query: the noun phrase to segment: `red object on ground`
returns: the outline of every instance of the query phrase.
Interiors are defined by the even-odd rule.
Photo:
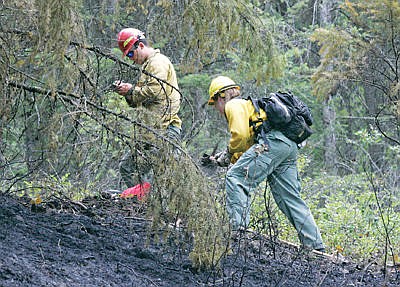
[[[145,183],[135,185],[134,187],[131,187],[123,191],[120,196],[122,198],[130,198],[136,196],[140,200],[148,193],[150,192],[151,188],[151,184],[147,182],[143,182]]]

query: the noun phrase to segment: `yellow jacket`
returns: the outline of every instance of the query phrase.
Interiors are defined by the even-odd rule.
[[[165,129],[170,125],[181,128],[182,122],[178,115],[181,100],[180,93],[175,89],[179,89],[175,70],[170,60],[157,49],[155,49],[154,53],[148,57],[142,66],[142,72],[138,81],[135,86],[132,99],[133,100],[132,107],[138,107],[143,106],[149,110],[154,118],[152,119],[152,123]],[[170,84],[168,85],[146,74],[149,73],[163,80]],[[170,86],[171,84],[174,88]]]
[[[228,123],[228,127],[231,134],[231,136],[228,147],[229,152],[233,155],[231,159],[231,163],[235,163],[241,155],[243,153],[249,149],[253,145],[255,140],[254,138],[255,134],[254,132],[254,128],[250,126],[250,122],[256,122],[260,120],[265,120],[266,116],[265,112],[261,109],[259,114],[255,110],[251,100],[239,99],[232,99],[225,104],[225,115]],[[261,124],[261,121],[257,125],[257,126]]]

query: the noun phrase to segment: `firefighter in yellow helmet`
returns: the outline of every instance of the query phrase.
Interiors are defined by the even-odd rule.
[[[209,99],[208,104],[212,106],[226,118],[231,136],[227,149],[208,159],[222,167],[229,167],[226,176],[226,189],[227,195],[226,206],[233,230],[242,230],[248,227],[250,219],[250,207],[253,193],[258,185],[267,179],[271,188],[271,191],[278,206],[297,230],[300,242],[305,247],[321,251],[325,250],[321,235],[308,206],[300,196],[300,183],[296,164],[298,147],[296,143],[285,136],[279,131],[275,130],[269,131],[266,135],[267,142],[264,142],[264,137],[258,135],[259,125],[268,118],[263,110],[257,113],[250,98],[246,99],[240,98],[240,87],[230,78],[223,76],[218,76],[211,81],[209,89]]]
[[[178,114],[180,109],[181,99],[176,73],[173,65],[170,60],[157,49],[153,48],[143,32],[134,28],[126,28],[121,30],[118,34],[117,40],[118,46],[122,53],[122,57],[126,57],[131,60],[136,64],[141,65],[141,73],[137,82],[134,84],[119,79],[114,82],[116,92],[125,97],[128,104],[137,110],[136,116],[141,115],[145,115],[138,119],[151,128],[165,132],[166,136],[178,143],[180,142],[181,128],[182,122]],[[123,179],[128,188],[133,187],[136,183],[151,182],[153,177],[151,167],[146,165],[138,166],[138,157],[133,154],[128,150],[120,163],[120,172]]]
[[[240,90],[240,86],[236,84],[233,80],[228,77],[224,76],[219,76],[215,78],[214,78],[211,83],[209,89],[209,95],[210,97],[208,103],[210,105],[214,105],[215,102],[214,99],[218,94],[223,94],[223,92],[229,89],[233,88],[239,90]]]

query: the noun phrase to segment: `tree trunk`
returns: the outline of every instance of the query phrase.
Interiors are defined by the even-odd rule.
[[[323,114],[323,124],[325,133],[324,140],[324,156],[325,166],[326,170],[328,170],[333,174],[337,174],[337,164],[336,166],[337,161],[336,146],[335,124],[336,114],[334,106],[330,104],[332,97],[328,96],[324,103]]]
[[[338,87],[336,86],[331,89],[328,95],[325,95],[324,105],[323,112],[323,121],[325,134],[324,139],[324,158],[325,162],[324,166],[329,172],[333,174],[337,174],[337,161],[336,144],[335,125],[336,113],[334,105],[331,102],[332,98],[336,93]],[[333,21],[332,12],[333,8],[336,4],[336,1],[326,0],[322,0],[319,5],[319,18],[320,26],[325,26],[330,25]],[[318,0],[314,2],[314,7],[316,8],[319,1]]]

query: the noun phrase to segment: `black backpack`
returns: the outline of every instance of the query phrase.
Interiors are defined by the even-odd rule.
[[[306,139],[314,132],[310,127],[312,125],[313,121],[310,109],[298,98],[290,92],[282,92],[278,91],[260,99],[254,99],[250,98],[258,114],[261,108],[267,113],[267,120],[262,123],[259,128],[257,128],[256,133],[261,133],[264,137],[267,132],[273,129],[281,131],[285,136],[298,144],[302,143]]]

